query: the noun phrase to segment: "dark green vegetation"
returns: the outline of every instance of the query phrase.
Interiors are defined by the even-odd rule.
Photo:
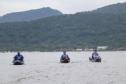
[[[0,26],[0,50],[4,51],[5,50],[11,50],[9,51],[20,50],[42,51],[47,50],[45,51],[54,50],[61,49],[61,48],[65,49],[84,48],[91,48],[97,46],[109,46],[109,49],[119,50],[120,49],[126,49],[126,13],[121,13],[115,14],[109,13],[101,13],[94,11],[96,12],[79,13],[72,15],[65,15],[50,17],[29,22],[23,22],[5,23],[1,23]]]

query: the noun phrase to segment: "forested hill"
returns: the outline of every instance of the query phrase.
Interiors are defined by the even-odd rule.
[[[35,20],[48,17],[53,16],[63,15],[62,14],[60,11],[53,9],[49,7],[45,7],[45,8],[36,9],[27,11],[19,12],[10,13],[0,17],[0,23],[7,22],[18,22],[16,21],[20,22],[23,21],[28,21]]]
[[[122,3],[114,4],[100,8],[97,8],[99,9],[92,11],[94,12],[99,13],[103,13],[107,14],[105,13],[112,14],[126,14],[126,2],[124,3]]]
[[[79,13],[71,15],[66,15],[50,17],[29,22],[25,22],[5,23],[1,23],[0,26],[0,50],[13,50],[11,51],[18,50],[30,50],[34,51],[35,50],[42,51],[46,50],[46,51],[50,50],[54,50],[64,48],[62,49],[85,48],[92,48],[96,46],[108,46],[110,50],[111,49],[126,49],[126,14],[108,14],[92,12],[89,12],[85,13]]]

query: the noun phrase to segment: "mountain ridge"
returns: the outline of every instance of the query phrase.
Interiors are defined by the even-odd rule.
[[[27,21],[36,20],[42,18],[44,18],[52,16],[63,15],[61,14],[64,14],[59,11],[55,9],[53,9],[49,7],[45,7],[43,8],[35,9],[26,11],[20,12],[9,13],[4,15],[0,17],[0,22],[3,22],[1,23],[6,22],[14,22],[19,21],[19,22],[23,21]]]
[[[125,10],[126,6],[126,2],[122,3],[113,4],[99,8],[97,8],[97,9],[92,11],[92,12],[101,13],[115,14],[126,14],[126,8]]]

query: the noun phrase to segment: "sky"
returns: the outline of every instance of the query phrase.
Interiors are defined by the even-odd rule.
[[[0,0],[0,16],[1,16],[8,13],[15,12],[25,11],[28,10],[41,8],[46,7],[50,7],[54,9],[56,9],[66,14],[70,14],[73,13],[71,14],[78,12],[87,11],[94,10],[94,9],[102,7],[108,5],[117,3],[121,3],[126,2],[126,0]]]

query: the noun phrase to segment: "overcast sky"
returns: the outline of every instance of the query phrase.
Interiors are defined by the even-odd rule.
[[[83,11],[87,11],[91,10],[104,6],[111,4],[126,2],[126,0],[0,0],[0,16],[6,14],[6,13],[15,12],[23,11],[27,10],[40,8],[45,7],[49,7],[60,10],[61,12],[69,14],[67,13],[74,13]]]

